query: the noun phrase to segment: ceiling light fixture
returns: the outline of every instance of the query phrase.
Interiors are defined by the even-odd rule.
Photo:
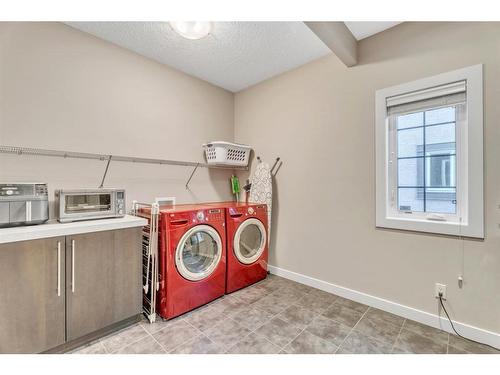
[[[170,26],[171,26],[173,30],[183,37],[189,39],[194,40],[203,38],[209,35],[212,29],[212,22],[188,21],[176,21],[174,22],[170,22]]]

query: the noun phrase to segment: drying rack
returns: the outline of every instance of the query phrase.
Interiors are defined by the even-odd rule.
[[[220,169],[233,170],[248,170],[248,167],[228,166],[215,165],[201,162],[182,161],[174,160],[136,157],[105,154],[66,151],[14,146],[0,145],[0,153],[14,154],[19,155],[28,155],[54,157],[85,159],[106,161],[106,167],[99,187],[103,187],[111,161],[138,163],[165,165],[185,166],[194,167],[185,185],[186,189],[189,189],[189,184],[198,168]]]
[[[159,288],[158,267],[158,229],[159,207],[157,203],[150,204],[140,203],[134,200],[132,214],[136,216],[144,218],[148,220],[148,224],[143,227],[142,233],[143,277],[143,311],[150,323],[154,323],[156,319],[156,302],[157,292]]]

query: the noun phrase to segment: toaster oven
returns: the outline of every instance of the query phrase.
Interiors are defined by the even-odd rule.
[[[59,222],[68,222],[107,218],[115,218],[125,216],[125,190],[121,189],[101,188],[96,189],[61,189],[55,191],[55,196],[56,212]]]

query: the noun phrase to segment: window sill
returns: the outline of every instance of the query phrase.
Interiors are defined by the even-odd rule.
[[[484,239],[484,232],[482,227],[474,226],[470,224],[459,223],[451,221],[436,221],[432,220],[415,218],[387,217],[380,218],[377,218],[376,227],[379,228],[395,229],[408,231],[447,235],[468,237],[473,238]]]

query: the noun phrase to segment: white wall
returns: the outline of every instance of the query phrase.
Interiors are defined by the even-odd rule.
[[[7,145],[194,161],[204,161],[201,144],[212,139],[233,140],[233,94],[210,84],[177,71],[60,23],[0,23],[0,144]],[[191,168],[172,166],[138,165],[112,162],[105,186],[122,187],[127,190],[129,208],[132,200],[151,201],[158,196],[176,196],[179,203],[230,199],[229,171],[199,169],[190,185],[192,191],[186,191],[184,185],[191,172]],[[55,188],[98,187],[105,168],[105,162],[82,160],[10,155],[0,154],[0,181],[40,181],[49,183],[51,200]]]
[[[348,69],[333,55],[321,59],[237,93],[235,97],[235,138],[237,142],[251,144],[262,158],[270,163],[279,155],[284,163],[277,176],[270,263],[275,266],[431,313],[438,314],[437,303],[433,295],[435,282],[447,284],[452,316],[458,321],[500,333],[500,211],[497,206],[500,201],[499,137],[500,99],[500,23],[405,23],[361,42],[358,51],[358,65]],[[375,228],[374,100],[375,90],[479,63],[484,63],[485,119],[485,223],[486,237],[484,241],[467,240],[462,243],[455,238]],[[462,259],[465,265],[463,290],[458,288],[457,278],[462,272]]]

